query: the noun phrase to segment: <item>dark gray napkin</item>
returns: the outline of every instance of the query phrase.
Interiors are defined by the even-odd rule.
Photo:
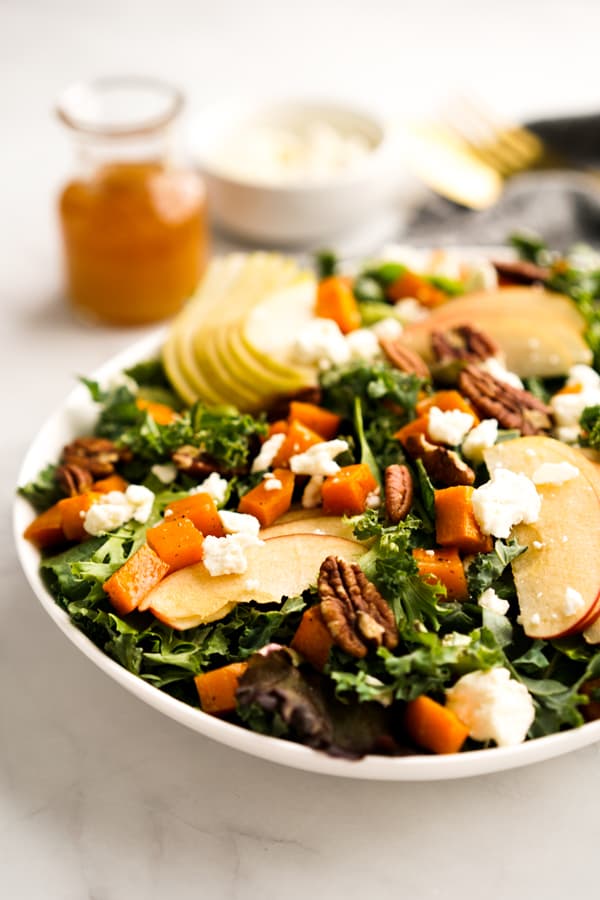
[[[600,176],[562,169],[526,173],[509,180],[499,201],[490,209],[478,212],[467,210],[432,194],[417,211],[407,228],[405,237],[419,243],[503,244],[509,234],[518,231],[530,231],[540,235],[552,246],[561,250],[577,242],[585,242],[600,248]],[[544,140],[548,147],[575,167],[600,169],[600,115],[535,122],[528,125]]]

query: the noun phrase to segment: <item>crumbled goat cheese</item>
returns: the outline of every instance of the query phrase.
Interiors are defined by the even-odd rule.
[[[359,328],[349,333],[345,338],[346,344],[348,348],[350,359],[367,360],[371,361],[380,355],[381,351],[377,335],[371,329],[363,328]]]
[[[508,601],[498,596],[498,595],[494,589],[490,587],[481,594],[478,600],[478,604],[482,607],[500,615],[506,615],[510,605]]]
[[[310,447],[304,452],[292,456],[289,461],[290,470],[296,474],[329,476],[338,473],[340,466],[333,460],[340,454],[348,449],[348,442],[339,439],[318,443]]]
[[[446,693],[446,704],[468,728],[470,737],[479,741],[494,740],[498,746],[508,746],[523,742],[534,719],[535,711],[533,701],[525,686],[510,677],[509,669],[502,667],[497,667],[486,671],[474,671],[463,676]]]
[[[91,535],[96,535],[116,529],[132,519],[142,524],[147,521],[151,513],[154,501],[154,493],[147,488],[141,485],[132,484],[127,487],[125,492],[111,491],[99,497],[86,512],[83,521],[83,526],[86,532]]]
[[[465,456],[476,462],[482,462],[484,450],[490,448],[496,443],[498,432],[498,421],[494,418],[483,420],[469,432],[463,441],[462,446],[462,451]]]
[[[320,369],[324,369],[347,362],[350,358],[350,348],[344,336],[336,322],[331,319],[315,318],[301,329],[297,335],[292,350],[293,357],[299,364],[312,365],[317,365]]]
[[[567,616],[575,615],[576,613],[580,611],[585,604],[581,593],[569,586],[565,590],[565,596],[564,611]]]
[[[322,487],[324,479],[324,476],[320,475],[313,475],[305,486],[302,497],[301,502],[303,508],[310,509],[320,506],[322,501]]]
[[[517,388],[523,389],[523,383],[517,374],[509,371],[497,357],[491,356],[478,364],[481,369],[500,381]]]
[[[378,339],[379,340],[396,340],[403,333],[403,325],[397,318],[387,317],[374,324],[371,329]]]
[[[555,424],[554,433],[555,437],[567,443],[574,443],[580,438],[580,430],[579,421],[584,410],[588,406],[600,405],[600,377],[591,367],[584,365],[576,365],[569,370],[567,386],[581,388],[576,393],[557,393],[551,398],[550,403]]]
[[[379,487],[376,487],[373,491],[369,492],[366,498],[366,509],[378,509],[381,505],[381,492]]]
[[[561,485],[577,477],[580,473],[579,468],[566,461],[556,463],[547,462],[543,463],[533,472],[532,479],[533,483],[537,485]]]
[[[270,477],[265,477],[263,484],[266,491],[282,490],[283,484],[281,480],[271,475]]]
[[[244,532],[240,532],[220,538],[210,535],[206,536],[203,543],[203,563],[211,576],[217,576],[229,574],[242,574],[247,570],[248,562],[245,551],[249,548],[265,544],[255,536]]]
[[[427,307],[423,305],[415,298],[408,297],[401,300],[394,304],[394,311],[403,324],[412,324],[422,321],[428,317],[430,313]]]
[[[457,410],[443,411],[434,405],[429,411],[427,428],[428,434],[432,441],[444,443],[453,446],[459,445],[473,426],[475,420],[473,415]]]
[[[213,472],[202,482],[191,490],[189,494],[206,493],[210,495],[217,506],[223,504],[227,496],[229,485],[228,481],[216,472]]]
[[[487,260],[482,259],[468,264],[467,276],[463,280],[466,292],[479,291],[488,291],[495,290],[498,286],[497,272],[494,266]]]
[[[164,464],[156,464],[151,467],[151,472],[163,485],[171,484],[177,478],[177,469],[175,465],[171,463]]]
[[[225,530],[228,534],[244,533],[242,534],[257,536],[260,529],[260,522],[255,516],[247,514],[226,510],[221,510],[218,515]]]
[[[538,520],[541,504],[541,499],[533,483],[527,476],[499,467],[493,471],[491,479],[473,492],[472,499],[472,506],[475,517],[483,533],[502,538],[508,538],[512,527],[522,522],[530,524]]]
[[[252,474],[268,470],[286,438],[285,433],[276,433],[266,440],[262,446],[260,451],[253,461],[251,468]]]

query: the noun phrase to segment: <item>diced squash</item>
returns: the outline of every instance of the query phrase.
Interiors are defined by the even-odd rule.
[[[454,547],[465,553],[491,552],[493,546],[492,537],[483,534],[478,524],[473,511],[472,502],[473,486],[454,486],[435,491],[434,495],[436,519],[436,539],[438,544],[445,547]]]
[[[92,490],[101,493],[108,493],[112,491],[117,491],[124,492],[128,486],[128,482],[121,476],[115,473],[115,474],[106,477],[106,478],[95,481],[92,486]]]
[[[273,461],[273,467],[280,467],[288,464],[291,457],[297,454],[305,452],[308,448],[318,443],[323,442],[323,438],[318,434],[300,422],[292,419],[289,423],[286,437]]]
[[[413,298],[417,300],[424,306],[432,308],[442,305],[448,301],[447,295],[424,278],[416,273],[407,270],[386,289],[387,296],[395,301],[407,298]]]
[[[23,537],[31,542],[40,549],[45,549],[51,547],[55,547],[65,542],[66,538],[62,526],[62,517],[59,505],[60,501],[40,514],[28,525],[23,534]]]
[[[397,431],[395,432],[394,436],[405,448],[408,438],[414,436],[423,435],[427,436],[428,425],[428,421],[427,417],[423,416],[415,419],[403,426]]]
[[[203,553],[203,536],[190,519],[184,516],[173,516],[166,518],[160,523],[147,531],[147,539],[148,543],[161,559],[169,565],[169,570],[172,571],[201,561]]]
[[[480,422],[471,404],[456,390],[441,390],[417,402],[416,411],[419,416],[427,417],[430,409],[434,406],[443,411],[450,411],[457,410],[472,415],[475,421],[475,425]]]
[[[342,333],[346,334],[361,327],[361,316],[359,308],[351,287],[345,279],[336,276],[332,276],[321,281],[318,286],[315,312],[317,317],[331,319],[337,323]]]
[[[127,615],[137,608],[147,595],[169,571],[169,565],[161,559],[148,544],[143,544],[103,585],[112,605],[120,615]]]
[[[80,494],[60,500],[58,504],[62,520],[62,526],[64,534],[67,540],[79,543],[90,536],[84,529],[84,524],[85,514],[101,495],[99,492],[89,491],[82,494]]]
[[[320,605],[316,605],[306,610],[303,615],[297,630],[291,642],[291,647],[303,656],[316,670],[323,671],[333,644],[333,640],[321,614]]]
[[[269,438],[276,434],[287,434],[289,427],[289,422],[284,419],[279,419],[269,424],[268,431],[265,441]]]
[[[199,492],[171,502],[166,508],[165,515],[186,516],[204,536],[211,535],[218,537],[225,537],[225,530],[222,523],[214,500],[210,494]]]
[[[243,662],[229,664],[218,669],[198,675],[194,679],[198,693],[202,710],[208,714],[217,715],[223,715],[234,712],[236,708],[236,693],[240,678],[247,669],[247,663]]]
[[[338,433],[341,421],[340,416],[315,404],[298,401],[291,401],[290,408],[289,418],[300,422],[318,434],[327,441],[333,439]]]
[[[273,478],[281,482],[281,488],[268,489],[268,479],[265,479],[241,497],[238,508],[239,512],[255,516],[263,528],[267,527],[288,511],[291,505],[295,479],[294,474],[288,469],[276,468],[273,472]]]
[[[323,509],[326,514],[339,515],[356,515],[365,511],[368,494],[377,488],[377,483],[368,465],[363,463],[343,467],[335,474],[326,478],[322,487],[322,493]]]
[[[459,752],[468,736],[468,729],[454,713],[446,707],[425,695],[421,695],[407,704],[405,715],[405,727],[412,740],[420,747],[438,754],[449,754]]]
[[[457,549],[449,547],[444,549],[427,550],[419,548],[413,550],[413,555],[417,563],[420,577],[428,583],[440,582],[446,587],[448,600],[461,601],[468,599],[468,588],[463,564]]]
[[[136,400],[136,406],[141,410],[147,412],[156,423],[162,425],[169,425],[178,418],[178,414],[168,405],[138,397]]]

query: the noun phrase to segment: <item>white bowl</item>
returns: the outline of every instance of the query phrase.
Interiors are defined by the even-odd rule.
[[[125,689],[166,716],[204,736],[248,754],[283,765],[311,772],[351,778],[390,781],[421,781],[453,779],[500,771],[549,759],[600,741],[600,721],[591,722],[572,730],[554,734],[514,746],[490,748],[442,756],[424,755],[389,757],[371,755],[356,761],[332,757],[302,745],[256,733],[205,713],[176,699],[129,672],[94,645],[70,620],[67,614],[48,593],[39,573],[40,553],[21,535],[33,516],[32,507],[19,495],[15,501],[13,526],[20,562],[31,588],[45,610],[70,641],[90,660]],[[91,428],[97,410],[84,386],[79,384],[41,428],[26,454],[18,479],[21,485],[34,478],[44,466],[57,458],[64,444]],[[90,377],[104,385],[124,369],[157,355],[167,332],[162,327],[111,359]],[[107,706],[99,715],[111,715]]]
[[[211,216],[218,225],[247,239],[274,244],[310,243],[361,227],[392,204],[401,178],[400,154],[396,152],[395,132],[380,114],[345,103],[289,99],[253,104],[229,100],[207,109],[195,123],[191,137],[193,153],[205,179]],[[366,155],[338,173],[316,177],[305,177],[283,182],[239,174],[228,168],[223,159],[224,147],[256,127],[295,129],[312,122],[326,122],[342,134],[359,135],[369,143],[371,149]]]

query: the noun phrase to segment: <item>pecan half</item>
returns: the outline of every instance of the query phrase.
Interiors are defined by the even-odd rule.
[[[121,458],[120,449],[110,440],[105,438],[92,436],[79,438],[64,447],[62,457],[65,466],[76,466],[86,470],[95,478],[106,476],[114,473],[116,464]]]
[[[551,273],[550,269],[525,260],[505,261],[500,261],[492,260],[492,264],[496,271],[501,281],[508,282],[514,284],[528,285],[539,282],[543,282],[547,280]]]
[[[401,340],[379,339],[380,346],[390,363],[399,370],[407,374],[414,374],[423,379],[427,380],[431,380],[431,374],[427,365],[424,361],[417,353],[402,345]]]
[[[517,429],[524,435],[533,435],[547,430],[551,427],[550,408],[528,391],[514,387],[498,379],[474,365],[468,365],[459,375],[459,388],[470,401],[478,414],[483,418],[496,418],[501,428],[508,429]]]
[[[412,505],[414,492],[411,472],[406,465],[398,464],[392,464],[387,467],[384,474],[385,506],[388,519],[395,525],[406,517]]]
[[[178,469],[190,476],[199,478],[207,476],[213,472],[219,471],[219,467],[212,461],[206,457],[200,449],[192,445],[182,445],[173,452],[171,456],[172,461]]]
[[[351,564],[340,558],[329,556],[322,563],[318,579],[318,590],[321,601],[321,613],[335,644],[350,655],[363,659],[371,646],[384,646],[390,650],[398,645],[398,631],[392,611],[373,583],[368,580],[358,565]]]
[[[431,442],[422,434],[409,436],[406,440],[405,447],[410,456],[415,459],[420,459],[429,477],[434,484],[448,487],[460,485],[472,485],[475,480],[475,474],[472,468],[466,464],[456,452],[450,449]]]
[[[94,479],[90,471],[82,466],[74,464],[65,464],[58,467],[56,471],[56,478],[64,493],[69,496],[74,496],[83,493],[91,488]]]
[[[465,324],[444,331],[434,330],[431,335],[431,348],[439,363],[445,363],[456,360],[465,361],[482,361],[492,356],[498,355],[500,351],[498,344],[488,335],[471,325]]]

